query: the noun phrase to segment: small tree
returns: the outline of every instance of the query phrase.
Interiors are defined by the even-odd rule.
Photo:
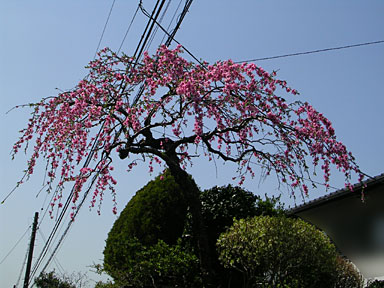
[[[74,182],[72,197],[73,205],[77,203],[84,185],[89,180],[95,189],[91,203],[93,207],[98,199],[103,199],[103,193],[108,188],[115,197],[112,160],[113,151],[117,151],[121,159],[130,158],[129,170],[137,164],[136,155],[149,161],[149,171],[153,170],[153,163],[164,164],[186,194],[199,244],[201,263],[206,276],[210,268],[210,259],[206,258],[208,247],[207,239],[200,213],[199,188],[184,170],[195,155],[205,155],[210,160],[215,157],[238,164],[237,176],[240,184],[244,182],[246,175],[255,176],[255,167],[261,166],[266,174],[274,172],[279,180],[293,192],[296,188],[306,195],[308,191],[306,179],[311,179],[310,162],[315,167],[320,165],[324,173],[325,184],[329,181],[331,164],[343,172],[348,184],[352,173],[356,172],[361,175],[352,155],[343,144],[337,141],[331,122],[307,103],[286,100],[282,95],[285,91],[296,96],[297,91],[287,86],[286,82],[275,78],[276,73],[269,73],[254,64],[236,64],[230,60],[213,64],[189,62],[180,56],[181,48],[169,50],[163,45],[152,58],[146,53],[143,62],[139,63],[126,55],[120,56],[107,49],[100,51],[98,59],[91,62],[89,75],[72,90],[61,93],[55,97],[48,97],[35,104],[30,104],[34,109],[27,127],[13,147],[13,155],[33,141],[33,151],[24,177],[28,177],[33,173],[37,158],[41,155],[47,160],[46,186],[54,194],[52,206],[62,207],[62,195],[65,183]],[[137,85],[143,85],[144,95],[137,101],[132,99]]]
[[[236,220],[231,228],[221,235],[217,243],[220,261],[226,267],[232,267],[242,272],[244,281],[243,287],[331,287],[335,284],[336,258],[337,254],[334,246],[326,235],[311,225],[299,219],[292,219],[281,216],[277,217],[261,216],[246,220]]]

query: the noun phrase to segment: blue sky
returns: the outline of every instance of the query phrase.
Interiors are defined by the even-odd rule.
[[[20,153],[12,162],[9,152],[18,135],[18,131],[24,127],[30,112],[27,108],[5,113],[15,105],[38,101],[43,97],[57,94],[56,88],[63,90],[70,89],[87,74],[84,67],[93,57],[111,5],[113,1],[89,0],[48,1],[0,0],[0,92],[2,103],[0,110],[1,135],[0,166],[1,184],[0,197],[2,201],[22,175],[27,158]],[[236,61],[380,40],[384,40],[384,1],[372,1],[343,0],[305,1],[254,1],[202,0],[194,2],[175,38],[199,58],[212,62],[231,58]],[[311,103],[331,120],[338,136],[354,154],[362,170],[373,176],[383,173],[384,154],[383,149],[384,97],[382,87],[384,80],[384,44],[257,62],[268,71],[278,70],[278,75],[301,93],[300,99]],[[85,205],[57,254],[57,260],[68,274],[74,271],[89,271],[89,265],[101,262],[104,243],[110,228],[116,218],[111,211],[111,198],[106,197],[101,216]],[[43,179],[44,165],[40,164],[30,181],[16,190],[0,208],[0,262],[32,222],[34,213],[46,205],[44,192],[38,195]],[[116,0],[101,46],[118,49],[138,3],[133,0],[128,1]],[[148,175],[146,164],[128,175],[125,171],[123,163],[119,163],[121,169],[117,171],[119,212],[123,208],[135,192],[155,176]],[[220,164],[217,175],[214,166],[200,159],[189,171],[202,188],[231,183],[232,166]],[[29,233],[0,266],[0,287],[10,287],[16,283],[28,244]],[[123,46],[123,51],[128,54],[133,53],[147,20],[143,15],[139,13]],[[248,179],[244,187],[260,195],[280,193],[273,180]],[[46,217],[41,224],[41,232],[47,237],[55,222]],[[179,1],[172,1],[163,23],[167,26]],[[343,178],[335,173],[332,185],[343,189]],[[160,30],[149,49],[153,53],[163,36]],[[39,253],[44,243],[40,232],[37,236],[35,255]],[[310,198],[316,198],[327,193],[322,187],[311,193]],[[144,0],[143,4],[149,12],[156,1]],[[283,193],[282,200],[288,205],[293,205],[293,200]],[[89,279],[98,280],[98,275],[88,272]],[[59,269],[53,262],[47,269]]]

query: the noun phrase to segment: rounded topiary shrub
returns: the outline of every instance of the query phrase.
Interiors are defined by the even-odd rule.
[[[104,266],[107,272],[124,267],[132,257],[129,247],[132,239],[137,239],[141,245],[155,245],[161,240],[170,245],[176,244],[178,238],[182,237],[187,210],[187,203],[183,192],[175,181],[170,172],[166,171],[163,175],[159,176],[138,191],[129,202],[115,222],[111,230],[108,235],[104,252]]]
[[[132,238],[137,238],[143,245],[156,244],[160,238],[167,244],[174,244],[181,235],[184,228],[185,217],[187,210],[187,203],[183,192],[168,170],[162,175],[157,177],[137,192],[129,202],[115,222],[108,236],[107,245],[110,237],[121,236]]]
[[[364,278],[353,263],[347,259],[340,256],[338,256],[337,259],[337,265],[335,273],[336,273],[336,283],[333,288],[360,288],[364,287]]]
[[[242,272],[244,281],[242,287],[333,287],[336,282],[335,272],[337,268],[337,255],[336,248],[325,234],[311,225],[299,219],[293,219],[280,216],[276,217],[260,216],[249,219],[236,220],[231,228],[226,232],[221,234],[217,243],[220,261],[225,267],[237,269]]]

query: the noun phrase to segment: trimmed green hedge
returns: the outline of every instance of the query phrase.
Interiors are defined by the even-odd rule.
[[[129,202],[116,221],[108,235],[104,252],[104,268],[106,272],[112,276],[123,269],[127,269],[137,257],[136,252],[132,249],[132,243],[140,243],[141,247],[157,245],[159,240],[168,245],[174,245],[182,235],[184,227],[187,210],[187,202],[182,191],[170,173],[167,170],[162,176],[158,176],[137,192]]]

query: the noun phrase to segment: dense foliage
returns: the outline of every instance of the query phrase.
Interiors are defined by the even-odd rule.
[[[240,187],[228,185],[221,187],[214,186],[216,187],[202,191],[200,195],[200,199],[202,204],[202,215],[204,220],[204,224],[208,227],[208,233],[210,233],[215,242],[220,234],[232,225],[234,218],[239,219],[243,219],[256,216],[265,215],[272,216],[282,214],[285,212],[278,202],[279,198],[269,198],[266,194],[266,199],[263,200],[251,192],[247,191]]]
[[[61,279],[57,276],[55,275],[54,271],[52,271],[48,273],[43,273],[38,276],[35,280],[35,285],[39,288],[77,288],[74,285],[66,281]]]
[[[55,273],[55,270],[48,273],[44,272],[34,279],[34,284],[38,288],[75,288],[88,287],[87,283],[89,283],[87,279],[86,274],[78,273],[73,273],[70,275],[62,275],[60,276]]]
[[[299,219],[292,219],[281,216],[277,217],[261,216],[245,220],[236,220],[231,228],[221,235],[217,243],[220,261],[226,267],[231,267],[242,272],[244,282],[243,287],[332,287],[335,283],[336,255],[336,249],[327,236],[313,226]]]
[[[199,263],[198,259],[194,253],[180,242],[170,246],[160,239],[155,245],[143,245],[136,239],[126,239],[126,244],[124,254],[128,256],[123,264],[117,266],[107,262],[103,268],[115,279],[115,284],[126,287],[201,287],[201,280],[200,276]]]
[[[140,271],[134,269],[130,265],[139,259],[136,249],[139,244],[141,252],[153,245],[159,245],[158,241],[161,240],[164,245],[172,245],[177,243],[177,239],[181,238],[184,228],[185,218],[187,211],[187,202],[182,191],[170,173],[166,171],[137,192],[129,202],[116,221],[108,235],[104,252],[104,266],[106,271],[115,278],[122,271],[132,269],[130,275],[136,271]],[[139,257],[144,257],[142,252]],[[158,246],[160,249],[164,246]],[[136,265],[143,265],[139,263]]]
[[[383,288],[384,286],[384,280],[373,280],[375,281],[371,281],[367,287],[370,288]]]
[[[335,273],[336,275],[336,283],[334,287],[337,288],[360,288],[364,287],[364,279],[360,273],[354,265],[347,259],[345,259],[338,255],[337,260],[337,264]]]
[[[212,273],[216,287],[253,287],[258,283],[256,287],[313,287],[358,288],[362,287],[362,277],[353,264],[338,256],[334,247],[326,236],[312,226],[300,220],[287,218],[278,198],[268,198],[264,200],[250,192],[238,187],[229,186],[215,187],[200,192],[200,197],[203,221],[207,229],[210,256],[213,260]],[[114,283],[97,284],[102,287],[203,287],[197,251],[197,240],[191,229],[192,218],[188,217],[188,209],[178,196],[183,195],[170,173],[166,172],[150,182],[133,197],[116,221],[108,236],[104,253],[104,271],[114,278]],[[228,230],[219,240],[218,255],[216,251],[216,243],[220,234]],[[168,217],[170,212],[174,217]],[[178,228],[172,232],[172,227]]]
[[[134,195],[115,222],[108,236],[106,247],[106,251],[110,248],[119,246],[118,241],[123,238],[136,238],[143,244],[155,244],[160,239],[169,244],[174,244],[182,234],[188,205],[184,193],[170,173],[166,172],[152,180]]]

